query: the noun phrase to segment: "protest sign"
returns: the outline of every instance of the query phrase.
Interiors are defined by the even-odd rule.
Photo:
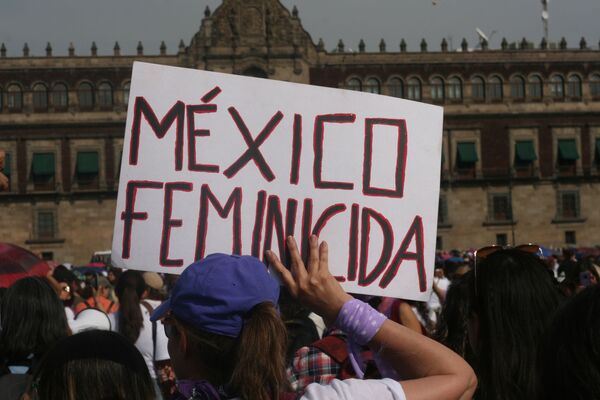
[[[271,249],[285,258],[284,237],[294,235],[305,252],[308,236],[313,233],[329,243],[331,270],[347,291],[424,300],[428,295],[434,262],[441,153],[442,108],[385,96],[136,62],[133,69],[114,230],[112,260],[117,266],[177,274],[192,262],[214,252],[250,254],[263,259],[264,250]]]

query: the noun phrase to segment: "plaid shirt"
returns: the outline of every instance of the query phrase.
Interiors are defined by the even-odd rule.
[[[304,391],[308,385],[314,382],[322,384],[327,384],[337,377],[341,367],[337,362],[317,348],[310,346],[299,348],[295,355],[291,365],[287,370],[287,375],[293,391]]]

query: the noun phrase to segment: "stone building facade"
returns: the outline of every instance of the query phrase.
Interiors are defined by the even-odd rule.
[[[226,0],[212,13],[207,8],[201,26],[188,45],[181,42],[176,54],[169,54],[163,44],[156,55],[146,55],[140,42],[136,55],[122,55],[117,43],[111,56],[98,56],[95,44],[85,56],[70,48],[67,56],[54,57],[49,44],[45,56],[31,57],[26,46],[21,57],[7,57],[3,44],[0,48],[0,147],[8,154],[5,172],[10,178],[10,191],[0,194],[0,241],[11,242],[31,248],[47,258],[78,263],[86,262],[94,251],[110,248],[132,63],[137,60],[159,64],[239,74],[376,93],[442,105],[445,111],[438,237],[438,247],[447,249],[511,243],[536,242],[552,247],[600,245],[600,208],[595,207],[600,194],[600,50],[589,48],[584,39],[573,49],[565,43],[533,45],[526,41],[510,44],[503,41],[500,49],[489,49],[485,41],[473,52],[464,41],[458,51],[451,51],[444,40],[436,51],[422,41],[419,52],[407,52],[404,41],[392,52],[382,40],[376,52],[369,52],[361,42],[357,52],[347,51],[341,41],[334,52],[325,51],[322,40],[316,43],[303,28],[296,8],[290,11],[276,0]]]

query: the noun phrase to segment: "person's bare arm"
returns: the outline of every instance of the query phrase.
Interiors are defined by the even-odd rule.
[[[421,400],[470,399],[473,395],[477,382],[474,372],[462,358],[444,346],[424,336],[387,319],[369,343],[370,347],[377,352],[402,376],[409,380],[401,382],[407,398],[411,400]],[[327,243],[323,242],[319,245],[317,237],[311,236],[309,243],[309,256],[306,267],[301,258],[296,242],[292,237],[288,237],[287,243],[291,256],[290,269],[286,268],[272,251],[267,251],[267,258],[270,263],[279,273],[292,296],[323,317],[326,321],[331,322],[335,320],[343,304],[351,298],[329,272]]]

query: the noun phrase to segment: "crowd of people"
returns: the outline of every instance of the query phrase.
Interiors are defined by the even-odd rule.
[[[0,292],[0,391],[3,399],[73,400],[130,399],[244,399],[474,399],[483,400],[516,399],[600,399],[600,261],[594,257],[577,257],[571,250],[545,257],[534,244],[509,248],[493,246],[466,253],[456,252],[437,254],[432,294],[428,302],[347,294],[329,272],[328,245],[311,236],[307,260],[302,260],[294,239],[288,237],[289,265],[284,265],[272,251],[265,254],[270,270],[258,259],[248,256],[213,254],[189,266],[181,276],[109,268],[81,273],[61,264],[43,277],[25,277]]]

